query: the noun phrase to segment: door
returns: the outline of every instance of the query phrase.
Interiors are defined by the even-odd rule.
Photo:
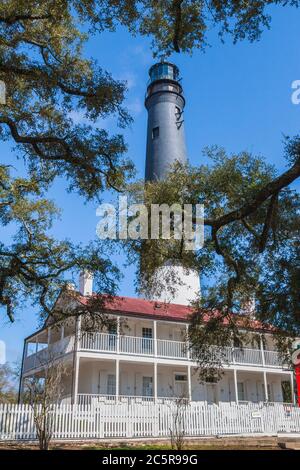
[[[237,383],[238,393],[238,401],[241,402],[246,401],[245,389],[245,385],[244,382],[239,382]]]
[[[115,396],[116,394],[116,376],[113,374],[108,374],[107,377],[107,395],[111,396]]]
[[[212,383],[208,383],[206,384],[207,394],[207,400],[208,404],[216,404],[217,402],[217,385]]]
[[[270,383],[267,385],[268,389],[268,398],[269,402],[274,402],[274,392],[273,385],[274,384]]]
[[[153,395],[153,377],[143,376],[143,383],[142,381],[143,389],[143,396],[146,397],[152,397]]]
[[[187,376],[186,374],[176,373],[174,377],[174,391],[175,397],[180,398],[187,398],[188,396],[188,389]]]
[[[142,353],[147,354],[152,354],[152,344],[153,340],[152,339],[153,337],[152,328],[148,328],[144,327],[142,329]]]
[[[110,325],[108,331],[109,336],[108,337],[108,349],[111,351],[115,351],[116,349],[117,331],[117,329],[115,325]]]

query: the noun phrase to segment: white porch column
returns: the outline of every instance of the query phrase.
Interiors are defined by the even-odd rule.
[[[35,341],[35,351],[34,364],[34,368],[35,368],[37,364],[37,360],[38,346],[39,342],[38,344],[38,336],[36,336]]]
[[[119,377],[120,373],[120,363],[119,359],[116,359],[116,391],[116,401],[120,400],[119,399],[120,391],[119,389],[120,385]]]
[[[24,388],[24,380],[23,376],[24,372],[24,364],[26,359],[28,355],[28,343],[26,340],[24,343],[21,368],[21,373],[19,387],[18,400],[18,404],[20,404],[23,402]]]
[[[192,395],[191,378],[191,367],[189,364],[187,368],[188,374],[188,398],[191,403],[192,400]]]
[[[77,404],[78,400],[78,391],[79,373],[79,357],[77,352],[74,354],[76,355],[75,360],[74,374],[73,387],[73,404]]]
[[[238,390],[237,375],[237,371],[236,369],[232,370],[234,371],[234,382],[235,396],[235,400],[238,405],[239,400],[238,395]]]
[[[24,359],[26,359],[28,355],[28,343],[29,342],[25,341],[24,350]]]
[[[190,348],[188,337],[189,326],[190,325],[186,324],[186,341],[187,355],[187,359],[190,359]]]
[[[77,339],[76,337],[77,343],[77,350],[81,349],[80,348],[81,340],[81,327],[82,319],[81,314],[78,318],[77,329]]]
[[[116,351],[119,355],[120,349],[120,316],[117,316],[117,332],[116,330],[117,336],[116,347]]]
[[[154,402],[157,402],[157,391],[158,387],[157,378],[157,362],[154,362],[154,367],[153,384],[153,390]]]
[[[264,346],[262,336],[260,333],[260,347],[261,351],[262,363],[264,367],[265,365],[265,361]]]
[[[72,386],[73,384],[72,397],[72,402],[73,404],[77,404],[78,398],[78,391],[79,373],[80,359],[78,353],[79,348],[80,344],[81,328],[81,316],[76,317],[75,332],[75,338],[74,351],[73,372],[73,381]]]
[[[292,372],[290,373],[291,389],[291,399],[293,404],[295,404],[296,403],[295,398],[294,381],[294,372]]]
[[[268,402],[269,400],[268,392],[267,379],[267,374],[264,370],[263,374],[264,380],[264,385],[265,401]]]
[[[154,356],[157,356],[157,322],[155,319],[153,322],[153,332],[154,348]]]

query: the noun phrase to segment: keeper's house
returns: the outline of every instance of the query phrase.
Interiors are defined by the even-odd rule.
[[[251,321],[250,340],[243,348],[230,347],[226,348],[227,361],[224,365],[224,376],[219,382],[199,383],[197,365],[193,360],[186,342],[186,335],[189,323],[188,318],[192,311],[189,306],[127,297],[116,297],[103,306],[104,312],[116,319],[116,327],[103,331],[84,333],[85,325],[85,315],[60,323],[52,323],[50,316],[42,329],[25,339],[20,392],[21,396],[26,378],[35,375],[42,377],[48,358],[64,361],[68,372],[64,381],[64,394],[61,399],[65,402],[84,404],[115,399],[122,401],[135,400],[139,401],[150,400],[159,401],[185,396],[192,401],[201,401],[209,403],[232,402],[295,402],[294,383],[294,372],[281,361],[279,353],[275,350],[272,333],[256,320]],[[89,298],[90,280],[83,279],[81,291],[77,294],[72,291],[68,301],[68,291],[61,295],[56,304],[58,308],[60,302],[77,302],[79,306],[86,304]],[[260,344],[252,343],[251,337],[260,337]]]

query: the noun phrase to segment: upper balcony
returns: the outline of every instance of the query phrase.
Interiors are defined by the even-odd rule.
[[[187,361],[193,360],[192,354],[188,347],[186,342],[146,338],[122,335],[115,335],[104,333],[89,333],[83,335],[78,348],[82,351],[90,351],[138,356],[154,357]],[[224,362],[231,364],[240,364],[256,366],[279,367],[283,367],[279,352],[258,349],[229,347],[221,348],[213,346],[213,354],[218,357],[224,358]]]
[[[60,340],[47,345],[43,343],[36,343],[37,346],[34,352],[30,352],[26,347],[25,351],[23,367],[23,372],[26,372],[30,370],[39,368],[44,366],[51,361],[58,359],[73,351],[74,351],[75,337],[73,336],[68,336]]]
[[[111,355],[117,355],[121,358],[147,357],[155,359],[160,358],[166,360],[178,361],[182,362],[187,361],[193,361],[192,354],[185,341],[178,341],[163,339],[156,339],[119,334],[100,333],[83,333],[78,340],[77,347],[78,352]],[[221,357],[224,364],[274,368],[279,368],[288,367],[283,365],[279,352],[270,350],[247,348],[226,347],[221,349],[217,347],[212,347],[217,359]],[[45,345],[40,351],[37,347],[34,353],[24,356],[24,372],[43,366],[48,357],[61,357],[73,351],[76,344],[75,335],[70,335],[48,345]]]

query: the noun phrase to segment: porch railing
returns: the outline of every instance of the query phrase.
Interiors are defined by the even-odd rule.
[[[265,364],[269,366],[277,366],[279,362],[282,364],[282,361],[278,352],[274,351],[264,351],[264,354]]]
[[[115,396],[117,395],[95,394],[77,394],[77,404],[82,405],[95,405],[105,403],[112,403],[112,402],[133,404],[134,403],[147,403],[155,401],[154,396],[141,396],[125,395],[121,395]],[[156,403],[161,403],[174,402],[179,398],[173,397],[157,397]]]
[[[245,348],[242,349],[238,348],[234,348],[232,352],[233,356],[233,362],[240,364],[253,364],[262,365],[263,363],[263,356],[261,350],[257,349],[253,349]],[[278,364],[273,364],[276,365]]]
[[[193,359],[193,354],[189,349],[186,342],[161,339],[156,340],[149,338],[103,333],[82,333],[79,343],[79,349],[82,351],[93,351],[127,355],[145,356],[172,359],[188,360]],[[282,360],[278,351],[263,351],[259,349],[226,347],[222,349],[218,347],[211,347],[216,359],[229,364],[236,364],[256,366],[283,367]],[[75,341],[73,336],[69,336],[24,359],[24,372],[40,366],[50,357],[59,356],[71,352],[74,348]]]
[[[163,357],[176,358],[180,358],[187,359],[188,355],[187,346],[188,345],[184,342],[166,340],[162,340],[158,339],[157,342],[157,355]]]
[[[154,340],[150,338],[146,338],[129,336],[124,336],[120,335],[120,352],[125,353],[141,355],[154,355]]]
[[[55,359],[72,351],[73,351],[75,339],[74,336],[69,336],[51,344],[43,349],[24,358],[24,367],[23,365],[24,373],[32,369],[42,367]]]
[[[100,394],[85,393],[83,394],[81,393],[77,395],[77,404],[82,405],[92,405],[116,402],[117,403],[126,403],[130,404],[139,403],[150,403],[154,402],[159,404],[166,403],[172,403],[178,401],[179,399],[181,403],[184,399],[188,404],[189,400],[186,398],[170,396],[171,397],[162,396],[158,396],[155,401],[154,396],[119,395],[117,397],[116,395]],[[245,405],[249,406],[253,405],[268,406],[275,406],[279,404],[287,407],[296,406],[291,402],[283,402],[261,401],[239,400],[238,403],[240,405]],[[63,403],[71,403],[71,397],[67,397],[67,398],[60,401]],[[206,403],[205,400],[192,400],[193,403]],[[223,402],[223,404],[230,403],[237,403],[234,401],[232,402]]]
[[[82,335],[80,347],[83,350],[94,350],[102,352],[113,352],[125,354],[151,356],[155,356],[163,358],[170,358],[187,360],[192,356],[192,352],[190,352],[186,342],[157,339],[155,344],[155,339],[121,335],[113,335],[105,333],[88,333]],[[259,349],[226,347],[224,348],[212,347],[215,357],[229,363],[253,365],[263,365],[277,367],[282,367],[282,362],[279,353],[275,351],[262,351]]]

